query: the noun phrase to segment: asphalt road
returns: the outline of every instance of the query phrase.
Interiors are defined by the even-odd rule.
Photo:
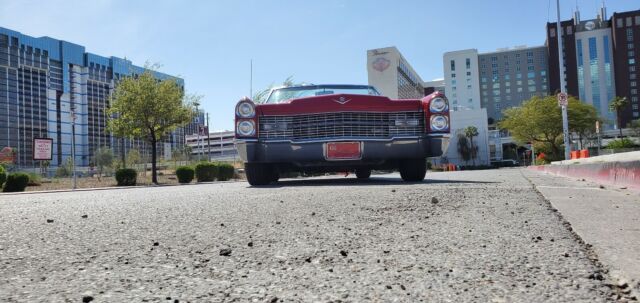
[[[615,291],[608,286],[607,275],[594,263],[590,249],[578,240],[561,217],[538,193],[517,168],[487,171],[440,173],[429,173],[427,182],[403,184],[397,175],[378,176],[367,182],[359,182],[353,178],[324,178],[309,180],[285,180],[275,187],[251,188],[244,182],[100,191],[0,196],[0,302],[123,302],[128,301],[189,302],[331,302],[596,302],[617,300]]]

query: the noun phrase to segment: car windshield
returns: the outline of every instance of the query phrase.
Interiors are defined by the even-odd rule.
[[[311,86],[305,86],[289,87],[274,89],[265,103],[280,103],[292,99],[324,95],[343,94],[370,95],[378,96],[380,95],[374,87],[363,85],[315,85]]]

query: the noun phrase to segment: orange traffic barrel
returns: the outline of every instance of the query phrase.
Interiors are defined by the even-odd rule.
[[[586,149],[582,149],[584,150],[580,150],[580,158],[588,158],[589,156],[589,151]]]
[[[579,159],[580,156],[579,151],[571,151],[571,152],[570,156],[572,160],[575,159]]]

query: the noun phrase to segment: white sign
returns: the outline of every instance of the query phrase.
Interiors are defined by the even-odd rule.
[[[561,106],[567,106],[568,104],[568,95],[566,93],[562,93],[562,92],[557,95],[558,105]]]
[[[52,155],[53,139],[47,138],[34,138],[33,143],[33,160],[52,160]]]

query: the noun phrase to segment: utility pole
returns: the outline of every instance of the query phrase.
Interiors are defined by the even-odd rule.
[[[207,122],[207,137],[208,143],[207,141],[208,151],[208,161],[211,162],[211,145],[210,134],[211,130],[210,129],[209,114],[207,111],[207,118],[206,116]]]
[[[564,72],[565,74],[564,67],[563,48],[562,39],[563,31],[561,26],[560,13],[560,0],[557,0],[557,31],[558,45],[559,65],[561,93],[560,94],[566,98],[567,98],[565,79]],[[562,111],[563,135],[564,139],[565,151],[564,150],[565,157],[565,161],[570,159],[571,148],[569,139],[568,120],[567,105],[568,107],[568,100],[561,105]],[[561,97],[559,95],[559,100]]]
[[[71,110],[71,114],[72,122],[71,120],[72,128],[72,144],[71,148],[72,166],[73,188],[74,189],[78,188],[77,187],[77,176],[76,172],[75,155],[75,121],[76,117],[75,110],[75,105],[72,105]]]

